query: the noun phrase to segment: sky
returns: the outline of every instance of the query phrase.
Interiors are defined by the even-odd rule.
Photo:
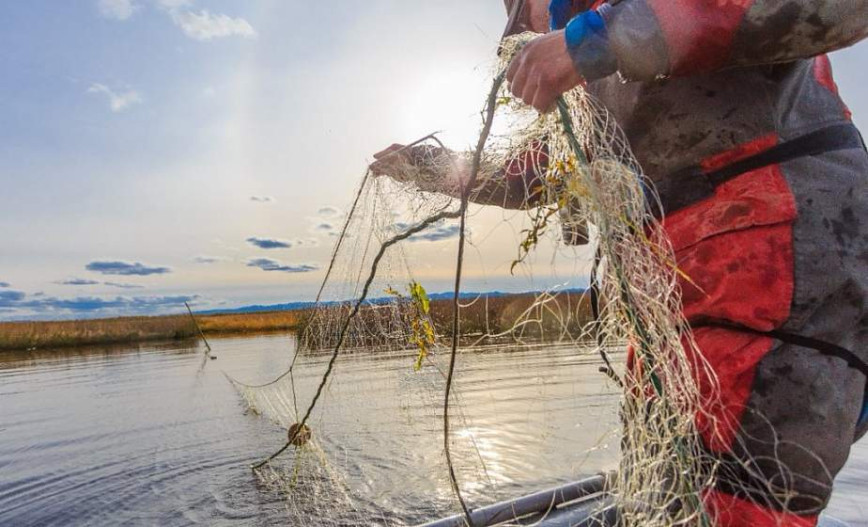
[[[67,318],[179,312],[185,300],[202,309],[311,300],[323,275],[337,227],[374,153],[394,142],[406,142],[440,129],[447,144],[461,148],[475,142],[497,42],[506,19],[500,0],[411,2],[392,0],[305,2],[294,0],[32,0],[5,3],[0,31],[0,319]],[[468,262],[468,290],[522,290],[559,285],[583,286],[585,262],[546,278],[509,277],[516,225],[505,225],[503,213],[480,211],[475,217],[489,234],[476,242]],[[867,123],[868,44],[833,54],[838,83],[858,122]],[[454,256],[454,228],[420,246],[426,264],[421,271],[431,290],[446,290]]]

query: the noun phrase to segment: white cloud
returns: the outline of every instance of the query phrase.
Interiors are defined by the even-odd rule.
[[[171,10],[173,22],[189,37],[201,41],[209,41],[213,39],[234,36],[239,36],[245,38],[254,38],[258,35],[249,22],[242,18],[233,18],[224,14],[213,14],[206,10],[202,10],[198,13],[192,11],[181,12],[175,7],[167,7]],[[175,4],[179,3],[169,0],[169,3]]]
[[[98,5],[101,15],[107,18],[111,18],[119,20],[126,20],[133,16],[141,7],[133,2],[133,0],[99,0]]]
[[[174,10],[191,5],[193,1],[189,0],[158,0],[159,6],[165,9],[170,11]]]
[[[202,41],[207,41],[219,38],[238,36],[245,38],[253,38],[258,37],[256,31],[248,21],[240,17],[236,18],[220,13],[212,13],[204,9],[198,12],[190,10],[193,4],[193,0],[155,0],[156,6],[170,15],[173,21],[188,37]],[[103,17],[119,20],[127,20],[143,7],[134,0],[98,0],[99,11]]]
[[[114,112],[121,112],[135,104],[139,104],[143,102],[141,95],[136,90],[127,90],[121,93],[116,92],[104,84],[94,83],[87,91],[87,93],[94,94],[103,94],[108,97],[110,109]]]

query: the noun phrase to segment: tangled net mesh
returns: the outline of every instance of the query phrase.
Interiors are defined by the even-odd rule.
[[[682,312],[674,254],[658,220],[650,212],[655,193],[634,158],[622,132],[605,109],[580,87],[563,95],[556,110],[541,116],[510,96],[499,75],[489,96],[479,147],[474,153],[452,153],[431,135],[394,154],[393,178],[377,177],[370,170],[363,179],[338,240],[316,306],[298,338],[298,351],[290,369],[268,384],[254,386],[232,380],[250,409],[287,429],[300,424],[314,429],[312,440],[289,436],[285,447],[256,468],[262,482],[285,489],[296,521],[309,521],[326,509],[334,525],[389,523],[395,519],[365,519],[345,476],[353,462],[327,455],[318,440],[328,429],[328,415],[314,411],[324,394],[336,389],[333,379],[338,357],[364,350],[415,356],[416,381],[425,387],[421,400],[431,408],[430,417],[444,420],[446,473],[427,477],[449,478],[459,504],[467,510],[461,491],[472,481],[487,478],[484,462],[453,464],[450,445],[473,452],[474,439],[458,441],[450,434],[449,418],[462,420],[460,385],[452,386],[456,351],[477,351],[507,339],[525,342],[532,338],[556,340],[589,357],[601,357],[611,390],[620,393],[620,458],[609,488],[625,525],[700,525],[712,523],[703,508],[702,493],[710,487],[716,468],[704,453],[696,423],[716,391],[716,378],[695,349]],[[545,175],[520,189],[527,207],[526,228],[518,235],[516,264],[530,266],[524,259],[547,237],[580,236],[589,224],[597,244],[596,285],[600,312],[592,324],[579,324],[588,302],[565,293],[545,292],[525,302],[506,326],[487,320],[468,325],[483,299],[452,298],[439,312],[414,274],[414,241],[460,231],[459,244],[465,243],[468,201],[514,206],[515,183],[504,176],[502,166]],[[508,38],[502,45],[500,72],[532,34]],[[315,362],[316,372],[303,383],[293,374],[299,360]],[[609,351],[629,349],[627,360],[609,361]],[[272,462],[285,452],[293,461],[288,465]],[[454,306],[461,324],[451,327]],[[453,184],[444,193],[444,178]],[[550,228],[558,221],[564,230]]]

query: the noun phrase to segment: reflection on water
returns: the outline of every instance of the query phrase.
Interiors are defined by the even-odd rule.
[[[247,382],[264,382],[288,367],[294,342],[286,336],[218,340],[212,343],[218,359],[201,366],[202,350],[196,345],[178,343],[0,355],[0,525],[225,525],[286,525],[288,516],[286,499],[258,483],[247,467],[282,444],[285,432],[268,420],[244,413],[239,397],[222,373]],[[460,356],[458,387],[461,411],[455,418],[455,447],[459,476],[471,505],[480,505],[572,479],[592,471],[613,466],[616,440],[609,433],[616,425],[616,403],[597,368],[597,361],[568,348],[494,349]],[[355,354],[344,357],[312,424],[330,469],[345,476],[354,512],[319,510],[317,523],[370,524],[410,524],[455,510],[442,455],[442,376],[433,367],[414,374],[412,356]],[[836,490],[835,513],[857,525],[868,525],[864,486],[868,479],[868,446],[859,445]],[[301,407],[307,404],[324,367],[324,357],[304,361],[296,376]]]

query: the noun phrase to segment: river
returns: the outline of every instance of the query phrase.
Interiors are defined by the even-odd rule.
[[[211,343],[218,360],[203,362],[199,344],[178,343],[0,354],[0,525],[26,526],[73,525],[288,525],[300,523],[298,512],[285,493],[254,478],[249,466],[281,446],[286,432],[267,419],[248,412],[226,375],[245,382],[265,382],[285,370],[292,358],[295,341],[290,335],[218,339]],[[577,353],[569,347],[535,347],[464,353],[459,357],[458,396],[461,401],[454,419],[456,464],[464,492],[472,507],[511,497],[615,466],[616,399],[598,371],[598,358]],[[442,452],[442,375],[431,367],[416,374],[412,355],[355,353],[338,360],[336,375],[312,420],[315,442],[323,453],[311,459],[334,478],[318,488],[322,495],[304,515],[307,525],[409,525],[456,511]],[[850,462],[838,479],[830,513],[855,525],[868,527],[868,442],[855,446]],[[302,360],[295,375],[300,406],[307,405],[325,365],[325,357]],[[292,460],[280,459],[278,466],[289,469]]]

